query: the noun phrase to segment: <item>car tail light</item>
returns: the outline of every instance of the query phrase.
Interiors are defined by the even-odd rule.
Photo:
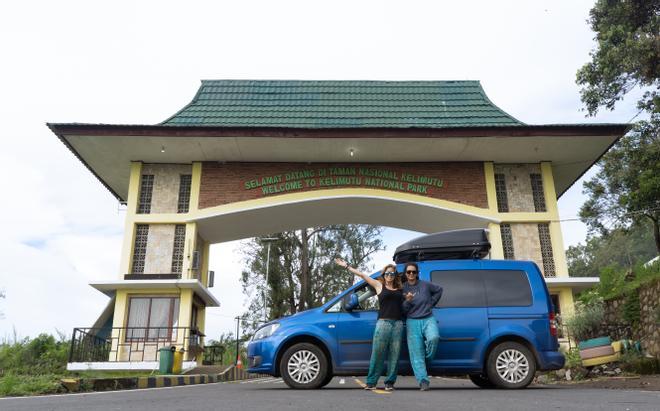
[[[552,336],[557,337],[558,334],[557,329],[557,323],[556,319],[555,314],[552,310],[549,315],[549,319],[550,333]]]

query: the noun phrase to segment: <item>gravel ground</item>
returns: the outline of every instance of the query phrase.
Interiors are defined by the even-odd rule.
[[[544,384],[549,386],[554,385],[558,385],[576,388],[595,388],[616,389],[637,390],[660,391],[660,375],[648,375],[646,376],[603,377],[579,381],[563,381],[552,384]]]

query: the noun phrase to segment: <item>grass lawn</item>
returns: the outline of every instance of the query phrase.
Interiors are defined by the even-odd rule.
[[[24,375],[18,374],[6,374],[0,378],[0,397],[7,396],[23,396],[62,393],[66,392],[59,381],[63,378],[80,378],[84,379],[99,378],[125,378],[151,376],[157,374],[147,371],[86,371],[84,372],[69,372],[61,374]],[[84,391],[84,385],[80,388]]]

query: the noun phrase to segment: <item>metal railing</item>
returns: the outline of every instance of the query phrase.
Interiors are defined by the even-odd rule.
[[[159,349],[174,346],[185,351],[190,360],[202,351],[203,353],[202,342],[203,334],[196,329],[187,327],[116,327],[112,328],[74,328],[71,343],[69,355],[69,362],[128,362],[159,361]]]
[[[223,345],[213,345],[209,346],[204,346],[204,359],[203,364],[206,365],[222,364],[224,359],[224,355],[226,352],[226,347]]]

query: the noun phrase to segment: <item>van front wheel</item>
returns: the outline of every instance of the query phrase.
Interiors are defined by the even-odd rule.
[[[509,341],[497,345],[491,352],[487,360],[487,377],[494,385],[500,388],[523,388],[529,385],[533,380],[536,370],[536,364],[534,356],[529,349],[520,343]]]
[[[308,343],[299,343],[288,348],[285,352],[280,363],[280,374],[285,383],[290,387],[296,389],[313,389],[321,387],[326,380],[328,375],[328,362],[326,357],[322,350],[315,345]]]

